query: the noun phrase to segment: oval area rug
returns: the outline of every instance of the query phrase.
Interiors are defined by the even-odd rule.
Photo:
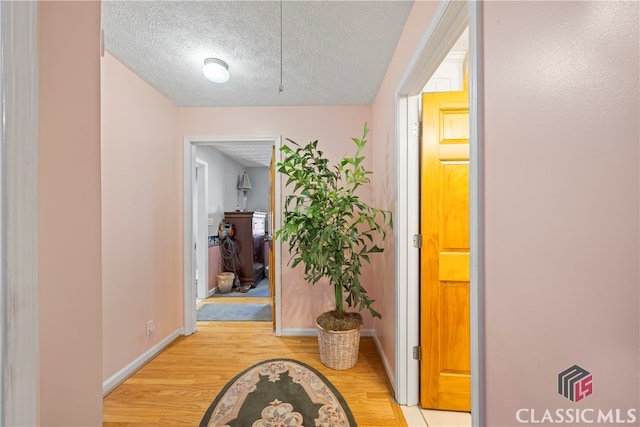
[[[225,385],[206,412],[199,427],[261,427],[276,426],[298,427],[302,426],[349,427],[357,427],[351,412],[342,396],[322,374],[304,363],[291,359],[272,359],[255,364],[239,374]]]

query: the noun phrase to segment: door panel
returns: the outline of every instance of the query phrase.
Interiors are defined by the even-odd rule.
[[[440,247],[441,251],[461,251],[468,252],[469,244],[469,211],[468,200],[468,161],[464,163],[459,162],[449,163],[440,156],[441,164],[441,196],[444,202],[441,207],[442,211],[442,215],[440,221]]]
[[[436,409],[470,411],[470,327],[469,304],[469,198],[468,93],[464,91],[423,95],[423,134],[421,144],[421,232],[424,242],[421,252],[421,338],[422,358],[420,370],[421,407]]]
[[[443,282],[447,281],[447,280],[459,282],[468,282],[470,275],[469,266],[470,258],[469,253],[457,252],[440,252],[440,262],[438,279]]]
[[[468,286],[461,282],[442,282],[442,305],[450,308],[442,312],[442,322],[441,347],[446,350],[442,352],[442,364],[441,368],[442,372],[453,374],[468,374],[469,370],[469,363],[468,359],[465,355],[469,352],[468,328],[469,318],[468,301],[469,297]]]

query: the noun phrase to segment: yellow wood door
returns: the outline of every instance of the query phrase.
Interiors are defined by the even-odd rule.
[[[423,94],[422,117],[421,166],[421,232],[423,240],[420,259],[421,336],[420,393],[421,406],[425,408],[461,411],[470,411],[470,381],[469,248],[469,141],[468,92],[462,91],[430,94]]]
[[[275,204],[275,172],[276,174],[275,145],[272,150],[272,155],[269,170],[269,191],[268,214],[268,228],[269,246],[268,257],[269,273],[268,275],[269,291],[272,313],[272,322],[273,328],[275,331],[275,276],[276,272],[275,257],[275,250],[273,238],[275,230],[274,218]]]

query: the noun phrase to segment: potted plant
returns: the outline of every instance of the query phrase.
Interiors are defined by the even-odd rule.
[[[316,318],[322,363],[334,369],[347,369],[356,364],[362,319],[360,312],[366,307],[374,318],[381,318],[380,314],[371,307],[373,302],[360,280],[361,270],[364,262],[370,263],[370,254],[382,252],[383,248],[375,243],[375,237],[386,237],[386,227],[392,228],[392,217],[390,212],[372,207],[360,199],[357,190],[370,182],[369,176],[373,173],[363,166],[363,151],[369,130],[365,122],[362,139],[352,138],[356,146],[355,154],[350,157],[345,155],[337,164],[332,165],[317,146],[317,139],[303,146],[287,138],[290,145],[280,147],[284,157],[277,165],[278,172],[287,176],[286,187],[293,187],[292,194],[287,196],[284,204],[283,225],[276,233],[276,237],[288,242],[292,268],[302,263],[304,267],[305,279],[313,285],[326,278],[333,288],[335,299],[335,309],[322,314]],[[345,301],[347,306],[357,310],[350,312],[344,310]],[[331,344],[335,344],[333,350],[325,347]]]

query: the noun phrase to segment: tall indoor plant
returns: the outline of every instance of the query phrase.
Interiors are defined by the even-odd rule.
[[[385,239],[387,227],[392,228],[392,218],[389,212],[375,208],[362,201],[357,190],[362,186],[369,183],[372,172],[363,167],[364,157],[362,153],[369,130],[365,122],[362,139],[352,138],[357,148],[353,156],[345,156],[333,166],[318,147],[317,139],[303,146],[291,140],[281,148],[283,159],[277,164],[278,172],[287,176],[286,187],[293,187],[292,194],[285,198],[283,224],[275,236],[288,242],[292,267],[303,264],[306,281],[315,284],[325,277],[333,288],[336,308],[317,317],[319,333],[326,331],[357,331],[357,341],[362,323],[361,311],[366,308],[374,318],[382,316],[371,306],[373,302],[360,280],[363,262],[370,262],[369,254],[382,252],[383,248],[374,243],[377,236]],[[354,361],[339,365],[336,369],[345,369],[354,365]],[[343,307],[345,303],[357,311],[349,312]],[[323,340],[320,339],[321,357]]]

